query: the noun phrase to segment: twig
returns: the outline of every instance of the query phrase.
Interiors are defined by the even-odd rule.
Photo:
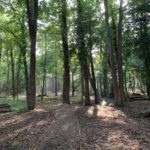
[[[77,124],[78,128],[79,135],[81,135],[81,133],[79,125],[78,118],[76,117]]]

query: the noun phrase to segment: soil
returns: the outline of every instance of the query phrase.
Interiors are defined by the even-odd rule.
[[[101,105],[86,107],[82,106],[78,104],[74,104],[70,106],[64,105],[59,102],[52,103],[48,101],[37,107],[34,111],[23,113],[19,113],[11,112],[3,114],[0,114],[0,150],[150,150],[150,118],[145,118],[140,115],[140,111],[150,108],[150,101],[141,101],[127,102],[126,107],[121,110],[117,108],[109,106],[99,106]]]

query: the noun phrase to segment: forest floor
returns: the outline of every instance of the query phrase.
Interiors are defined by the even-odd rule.
[[[63,105],[59,102],[54,101],[50,100],[46,100],[45,102],[40,104],[34,111],[22,113],[10,112],[11,113],[0,114],[0,150],[150,150],[150,118],[145,118],[141,115],[140,111],[150,108],[150,101],[141,101],[127,102],[125,109],[120,110],[114,107],[104,105],[100,105],[87,107],[82,106],[78,104],[74,104],[70,106],[66,105]]]

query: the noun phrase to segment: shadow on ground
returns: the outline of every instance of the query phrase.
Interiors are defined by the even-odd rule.
[[[143,118],[137,115],[140,108],[150,107],[150,102],[127,102],[125,109],[119,109],[115,107],[112,107],[112,103],[110,99],[109,104],[103,103],[100,105],[94,105],[89,107],[85,107],[78,104],[75,104],[71,106],[63,105],[59,102],[52,103],[52,102],[43,103],[34,111],[20,114],[10,113],[4,114],[0,114],[0,149],[3,150],[149,150],[150,144],[150,118]]]

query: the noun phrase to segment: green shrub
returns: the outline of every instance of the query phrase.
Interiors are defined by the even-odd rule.
[[[0,99],[0,104],[2,104],[6,103],[10,105],[13,111],[15,111],[19,113],[24,112],[28,111],[27,110],[27,108],[26,101],[24,100],[20,100],[6,99]]]

